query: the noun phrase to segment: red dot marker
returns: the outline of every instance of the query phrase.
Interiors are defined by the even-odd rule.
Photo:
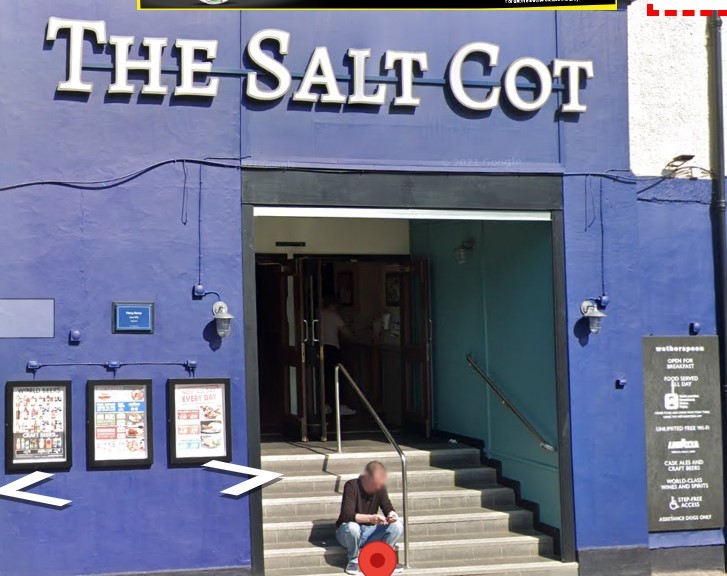
[[[397,555],[393,548],[384,542],[377,541],[368,544],[360,551],[359,558],[359,567],[365,576],[391,576],[396,568],[397,562]]]

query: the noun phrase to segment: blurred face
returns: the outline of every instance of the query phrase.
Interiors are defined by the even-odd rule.
[[[385,469],[377,468],[373,473],[369,475],[369,485],[371,488],[371,492],[377,492],[386,486],[387,478],[387,473]]]

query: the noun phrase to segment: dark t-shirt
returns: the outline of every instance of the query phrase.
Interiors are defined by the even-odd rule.
[[[394,509],[390,501],[386,488],[384,488],[378,492],[373,494],[367,494],[363,488],[360,477],[357,479],[349,480],[344,487],[340,514],[335,526],[337,527],[346,522],[355,522],[355,518],[356,514],[376,514],[381,510],[385,516],[388,516]]]

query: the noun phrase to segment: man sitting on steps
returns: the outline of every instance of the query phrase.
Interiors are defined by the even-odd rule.
[[[345,572],[350,575],[360,575],[358,563],[359,551],[369,542],[382,541],[394,547],[403,532],[403,526],[393,508],[386,489],[387,473],[385,466],[381,462],[373,461],[367,464],[363,473],[357,479],[349,480],[344,487],[341,511],[336,524],[336,536],[338,541],[348,552],[348,562]],[[402,566],[397,563],[395,573],[402,572]]]

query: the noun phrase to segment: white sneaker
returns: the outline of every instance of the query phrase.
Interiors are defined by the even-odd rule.
[[[404,570],[403,565],[397,563],[393,572],[395,574],[399,574],[403,573]]]
[[[340,414],[343,416],[351,416],[356,414],[356,410],[352,409],[348,405],[342,404],[340,407]]]

